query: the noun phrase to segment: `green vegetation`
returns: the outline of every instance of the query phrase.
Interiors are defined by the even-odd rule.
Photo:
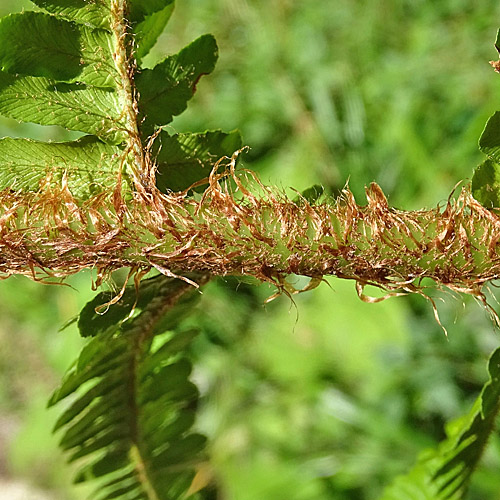
[[[61,498],[82,498],[97,486],[70,489],[43,433],[57,418],[63,446],[74,460],[90,454],[94,464],[76,464],[79,480],[114,473],[97,498],[178,498],[208,472],[214,480],[195,497],[239,499],[462,498],[489,436],[489,446],[474,476],[466,498],[495,498],[498,491],[499,441],[492,431],[497,409],[498,352],[484,370],[485,361],[498,343],[484,312],[469,306],[462,312],[459,301],[432,295],[450,335],[447,343],[424,300],[417,296],[371,305],[357,300],[349,283],[332,279],[313,293],[295,296],[296,310],[283,297],[262,307],[274,290],[241,277],[209,282],[202,297],[185,281],[159,277],[143,280],[138,298],[135,286],[120,291],[128,275],[117,271],[115,289],[92,300],[75,323],[59,334],[54,331],[54,316],[69,318],[89,299],[89,275],[68,279],[85,297],[62,287],[44,288],[45,301],[34,305],[32,297],[39,285],[11,278],[0,287],[2,316],[8,318],[0,333],[0,362],[7,381],[0,384],[4,428],[17,427],[16,415],[28,415],[13,439],[5,435],[9,450],[1,470],[11,476],[26,475]],[[158,186],[162,191],[186,189],[212,169],[216,159],[241,147],[240,139],[236,127],[252,148],[243,161],[267,184],[291,185],[301,191],[320,181],[328,193],[339,194],[347,177],[359,202],[363,186],[376,179],[394,205],[415,208],[445,200],[456,181],[472,176],[472,167],[484,160],[475,143],[492,109],[498,82],[486,61],[494,57],[490,44],[500,13],[493,1],[476,8],[449,1],[438,6],[371,2],[367,5],[302,3],[182,2],[172,16],[172,2],[131,2],[131,28],[139,33],[138,54],[144,69],[134,80],[141,96],[135,109],[123,57],[109,57],[130,46],[121,44],[115,9],[108,17],[107,2],[36,1],[59,19],[35,13],[11,17],[1,23],[0,113],[18,119],[71,128],[58,139],[78,141],[62,144],[7,139],[0,143],[4,208],[20,193],[23,209],[5,218],[30,237],[21,243],[11,237],[3,270],[32,275],[34,266],[67,275],[82,267],[98,267],[92,279],[99,283],[128,258],[138,279],[149,264],[166,273],[162,260],[136,260],[141,243],[156,241],[154,220],[126,208],[154,193],[149,150],[158,162]],[[489,208],[496,201],[494,186],[498,131],[493,119],[480,145],[489,158],[473,181],[474,195]],[[44,397],[81,346],[74,327],[85,337],[91,336],[51,403],[82,390],[65,409],[40,415]],[[55,130],[5,122],[8,135],[48,139]],[[95,235],[111,234],[115,229],[144,239],[122,254],[116,239],[96,240]],[[211,79],[198,77],[213,70],[217,53],[214,38],[203,34],[214,30],[222,60]],[[394,476],[409,471],[419,453],[422,457],[409,476],[384,489]],[[200,202],[203,185],[189,195],[188,214]],[[185,109],[195,84],[198,90],[187,113],[171,120]],[[201,285],[207,278],[204,273],[184,277]],[[166,33],[150,54],[157,36],[171,17]],[[294,289],[263,272],[258,278],[273,278],[289,293]],[[154,142],[147,139],[159,125],[164,127]],[[58,33],[41,44],[36,34]],[[72,46],[61,60],[57,47]],[[308,284],[296,276],[295,290]],[[128,222],[138,222],[139,232],[134,234]],[[59,199],[66,203],[63,212],[55,207]],[[145,206],[154,214],[161,204]]]

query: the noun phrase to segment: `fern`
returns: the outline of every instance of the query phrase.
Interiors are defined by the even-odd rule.
[[[0,177],[1,200],[5,210],[0,221],[5,262],[0,262],[0,271],[11,274],[66,276],[85,268],[97,268],[101,276],[126,265],[143,270],[153,267],[169,276],[196,269],[219,275],[246,274],[277,285],[280,292],[296,293],[284,280],[289,273],[307,275],[317,281],[325,274],[356,280],[361,298],[363,285],[373,284],[393,293],[422,291],[421,280],[428,276],[440,285],[471,294],[486,302],[480,287],[500,272],[498,260],[489,250],[495,239],[496,225],[489,212],[465,191],[443,211],[407,212],[391,209],[381,189],[373,183],[367,191],[368,206],[359,206],[348,189],[339,200],[324,198],[310,203],[304,198],[294,203],[235,170],[241,142],[238,133],[169,134],[164,127],[185,108],[201,76],[214,70],[218,49],[212,35],[204,35],[150,69],[138,66],[169,19],[174,2],[109,0],[93,1],[38,1],[47,12],[26,12],[9,16],[0,21],[0,113],[23,121],[63,126],[87,135],[73,143],[47,144],[24,140],[0,139],[0,149],[5,159]],[[36,177],[26,181],[26,165],[31,164]],[[189,196],[195,188],[206,191],[201,198]],[[234,183],[240,194],[233,193]]]
[[[66,202],[69,218],[81,207],[79,221],[90,231],[84,247],[90,244],[96,231],[107,241],[117,233],[108,224],[117,214],[120,204],[131,199],[134,181],[143,181],[138,168],[144,163],[141,141],[154,132],[159,135],[153,151],[158,159],[159,184],[166,189],[184,189],[208,174],[218,157],[230,154],[242,145],[238,133],[170,134],[160,129],[185,109],[201,75],[213,71],[218,49],[212,36],[203,36],[177,54],[168,57],[152,69],[138,70],[135,80],[130,70],[132,42],[136,43],[136,61],[148,54],[172,13],[173,1],[36,1],[45,11],[10,15],[0,21],[0,114],[45,125],[59,125],[88,135],[70,143],[51,143],[5,138],[0,140],[1,163],[0,188],[11,200],[23,197],[24,220],[48,221],[50,211],[57,221],[51,235],[68,230],[76,236],[79,220],[62,229],[58,205]],[[208,275],[196,274],[181,281],[159,276],[125,289],[119,303],[105,292],[100,294],[83,310],[78,321],[81,334],[92,338],[50,401],[51,405],[71,396],[71,403],[58,420],[55,430],[63,431],[60,447],[69,453],[69,461],[81,462],[75,482],[96,479],[97,489],[93,498],[178,499],[187,492],[204,453],[205,438],[192,430],[199,391],[189,380],[191,365],[185,353],[196,332],[182,327],[182,318],[197,298],[192,283],[203,284]],[[4,255],[19,254],[16,244],[2,240]],[[82,252],[78,243],[55,254]],[[46,213],[40,219],[31,212],[36,205]],[[108,313],[98,314],[95,309],[108,302]],[[187,179],[176,172],[183,169],[191,171]],[[10,273],[15,267],[12,262],[3,269]],[[45,254],[45,265],[39,258],[36,265],[48,268]],[[33,237],[33,227],[24,231]],[[138,108],[137,91],[142,97]]]
[[[498,221],[499,185],[500,120],[497,112],[489,121],[479,143],[488,159],[475,173],[471,193],[466,187],[442,209],[408,212],[392,209],[376,183],[367,188],[367,206],[358,205],[348,188],[337,201],[329,198],[316,186],[291,201],[275,189],[263,186],[255,175],[235,169],[242,144],[238,132],[209,131],[196,134],[170,134],[165,127],[186,108],[200,78],[214,69],[218,48],[212,35],[204,35],[150,69],[140,66],[172,15],[174,0],[33,0],[44,12],[25,12],[0,19],[0,113],[17,120],[64,127],[84,134],[79,140],[60,144],[5,138],[0,140],[0,272],[34,277],[63,277],[85,268],[97,268],[99,285],[116,269],[130,267],[136,283],[115,296],[103,292],[85,307],[78,320],[81,334],[90,340],[50,401],[51,406],[66,398],[70,399],[55,428],[63,433],[60,444],[71,460],[81,462],[76,481],[96,480],[95,499],[154,500],[185,498],[196,489],[192,480],[205,457],[205,438],[193,430],[198,392],[190,380],[189,345],[195,334],[182,322],[197,296],[192,287],[202,285],[213,275],[250,275],[277,285],[278,293],[298,293],[285,279],[291,272],[313,278],[306,289],[315,287],[325,274],[355,280],[362,300],[364,285],[373,284],[391,293],[423,293],[422,278],[432,278],[438,285],[474,295],[489,308],[481,286],[500,275],[497,253]],[[397,480],[386,492],[383,500],[418,499],[453,500],[463,498],[470,476],[481,455],[499,409],[499,355],[497,350],[489,363],[490,380],[470,414],[455,424],[437,451],[426,453],[408,477]],[[162,274],[138,283],[153,267]]]
[[[114,498],[160,499],[178,499],[188,490],[195,474],[195,467],[202,461],[205,438],[191,430],[194,421],[198,391],[189,380],[191,365],[183,353],[197,332],[182,327],[182,312],[188,312],[197,296],[188,283],[170,278],[158,277],[143,281],[134,311],[133,303],[138,292],[133,286],[126,289],[121,304],[108,315],[97,315],[94,308],[106,302],[106,293],[99,294],[82,312],[78,323],[82,336],[93,336],[49,402],[50,406],[73,394],[73,400],[56,423],[55,430],[65,430],[59,446],[70,453],[69,462],[91,458],[80,469],[74,481],[78,482],[99,478],[100,484],[92,498],[99,500]],[[206,278],[196,276],[201,282]]]
[[[481,457],[488,439],[495,428],[495,420],[500,408],[500,348],[492,354],[488,364],[489,378],[470,412],[457,420],[448,424],[448,437],[440,444],[438,449],[423,452],[417,464],[407,475],[396,479],[393,485],[389,486],[380,500],[462,500],[465,496],[470,479]]]
[[[25,12],[8,16],[0,21],[0,113],[18,120],[47,125],[57,125],[93,136],[83,140],[61,145],[49,145],[20,140],[15,145],[8,138],[0,141],[2,152],[11,156],[7,163],[10,177],[2,176],[1,181],[5,187],[12,178],[24,179],[23,157],[42,172],[47,171],[66,172],[70,187],[79,200],[89,198],[78,192],[86,180],[70,174],[76,169],[83,175],[115,178],[121,167],[129,175],[138,167],[131,164],[138,157],[128,158],[127,152],[138,140],[139,124],[144,139],[158,127],[164,126],[185,109],[200,77],[212,71],[217,57],[217,47],[211,35],[203,36],[175,55],[168,57],[153,68],[138,70],[135,79],[129,67],[132,41],[139,47],[135,55],[146,56],[170,17],[174,1],[132,2],[104,0],[91,3],[77,0],[69,2],[47,1],[34,2],[51,13]],[[208,154],[213,147],[215,152],[203,163],[206,177],[209,166],[222,155],[232,154],[239,137],[234,132],[230,150],[222,146],[226,136],[215,134],[211,136],[192,134],[189,138],[193,148],[201,141]],[[127,22],[133,26],[133,33],[126,33]],[[36,190],[41,186],[34,181],[30,188]],[[135,96],[137,91],[142,96],[138,105]],[[128,6],[131,12],[127,18],[123,17]]]

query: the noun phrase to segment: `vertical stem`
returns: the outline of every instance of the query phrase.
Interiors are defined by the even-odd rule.
[[[135,67],[131,53],[131,44],[127,29],[128,0],[111,0],[111,6],[112,24],[111,28],[115,39],[115,50],[113,56],[116,67],[119,75],[118,88],[118,93],[122,108],[123,117],[126,124],[128,136],[126,154],[132,154],[134,162],[131,167],[136,181],[136,186],[142,184],[141,179],[148,178],[148,163],[145,157],[137,121],[138,111],[138,106],[134,86],[134,77]]]

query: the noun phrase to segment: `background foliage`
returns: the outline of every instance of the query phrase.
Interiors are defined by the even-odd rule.
[[[366,184],[375,179],[389,195],[391,204],[409,209],[433,205],[445,199],[457,181],[471,178],[473,167],[482,160],[476,144],[485,122],[500,102],[499,84],[487,62],[497,57],[492,44],[500,17],[498,1],[486,0],[479,7],[461,0],[447,0],[438,3],[401,1],[304,1],[180,0],[167,30],[158,44],[157,53],[175,52],[203,33],[213,32],[218,42],[221,57],[213,75],[202,80],[187,112],[174,120],[172,127],[176,132],[239,128],[251,151],[244,161],[268,183],[303,189],[317,182],[336,193],[347,180],[359,200]],[[472,304],[463,309],[461,299],[449,297],[438,308],[451,336],[447,342],[423,299],[410,297],[372,305],[359,302],[352,284],[334,280],[314,292],[297,297],[297,309],[283,298],[262,306],[273,290],[231,280],[212,283],[199,304],[202,333],[193,350],[195,379],[205,397],[199,428],[212,437],[213,466],[229,500],[375,499],[394,474],[408,471],[419,451],[443,438],[443,423],[468,409],[486,378],[486,359],[498,342],[498,334],[482,310]],[[88,274],[69,281],[78,291],[65,287],[46,287],[15,277],[0,285],[0,492],[14,481],[32,484],[51,499],[78,500],[87,492],[69,487],[66,469],[49,432],[56,414],[45,410],[46,399],[82,345],[74,326],[56,332],[92,296]],[[495,436],[473,483],[470,499],[497,498],[499,490],[500,440]],[[25,136],[47,140],[76,137],[55,127],[38,127],[1,119],[0,135]],[[30,5],[26,2],[2,0],[0,15]]]

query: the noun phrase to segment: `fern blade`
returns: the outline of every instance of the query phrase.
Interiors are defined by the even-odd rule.
[[[64,19],[71,21],[76,21],[99,28],[109,28],[111,21],[110,4],[109,0],[96,0],[89,2],[82,0],[30,0],[34,3],[46,11]]]
[[[471,476],[481,457],[488,439],[494,429],[496,417],[500,410],[500,347],[492,354],[488,365],[489,379],[484,386],[481,394],[468,414],[449,425],[447,430],[448,438],[440,444],[436,450],[430,450],[422,453],[418,463],[407,475],[396,478],[392,485],[385,490],[382,500],[462,500],[466,492]]]
[[[60,82],[72,83],[81,82],[91,86],[106,88],[116,88],[119,77],[113,59],[113,37],[108,31],[94,28],[66,21],[44,13],[27,11],[22,13],[10,15],[0,20],[0,65],[3,71],[24,76],[45,77]]]
[[[58,125],[68,129],[94,135],[111,144],[119,144],[125,140],[125,124],[121,122],[120,102],[117,96],[112,92],[79,84],[65,84],[43,77],[17,77],[0,71],[0,114],[20,121],[31,122],[43,125]]]
[[[133,25],[133,29],[136,34],[136,39],[137,49],[135,55],[138,61],[141,61],[149,52],[156,42],[159,36],[163,31],[171,16],[174,8],[174,0],[166,0],[159,5],[164,8],[139,16],[140,21]]]
[[[165,131],[159,134],[155,152],[157,156],[158,169],[157,174],[157,187],[164,192],[168,190],[177,191],[183,191],[199,181],[209,176],[217,161],[224,156],[230,157],[236,151],[242,148],[242,140],[239,132],[226,133],[216,130],[198,134],[176,134],[169,136]]]
[[[212,72],[218,57],[218,50],[215,40],[212,35],[203,35],[175,55],[168,57],[153,68],[143,70],[136,78],[137,88],[141,96],[140,107],[142,124],[141,128],[143,136],[146,137],[152,133],[156,127],[167,125],[172,119],[186,109],[187,103],[195,93],[196,85],[201,76]]]
[[[75,482],[96,481],[100,484],[93,499],[116,499],[134,498],[149,500],[176,500],[188,490],[195,473],[194,466],[202,459],[206,438],[192,431],[198,390],[189,380],[192,367],[182,351],[195,336],[191,329],[185,335],[181,326],[183,314],[172,314],[174,305],[186,292],[192,289],[191,285],[168,278],[161,277],[144,281],[144,294],[140,288],[137,303],[138,315],[124,320],[120,314],[113,333],[109,325],[92,339],[52,402],[78,391],[78,384],[91,387],[64,412],[56,425],[64,431],[60,446],[66,450],[71,450],[70,461],[85,460],[75,478]],[[125,298],[136,293],[134,286],[125,291]],[[96,327],[96,319],[87,314],[88,324]],[[112,363],[110,353],[118,355],[119,364]],[[156,363],[150,364],[150,356],[154,357]],[[164,323],[164,317],[170,317],[170,322]],[[108,369],[102,370],[103,359]],[[84,319],[80,328],[86,328]],[[156,336],[160,342],[153,341]]]
[[[36,192],[42,189],[59,189],[65,181],[72,195],[82,200],[86,200],[101,193],[116,187],[116,173],[120,168],[119,157],[121,153],[120,148],[102,143],[94,136],[87,136],[73,142],[59,143],[48,143],[22,139],[4,138],[0,139],[0,190],[9,189],[15,191]],[[129,180],[124,174],[124,183]]]

